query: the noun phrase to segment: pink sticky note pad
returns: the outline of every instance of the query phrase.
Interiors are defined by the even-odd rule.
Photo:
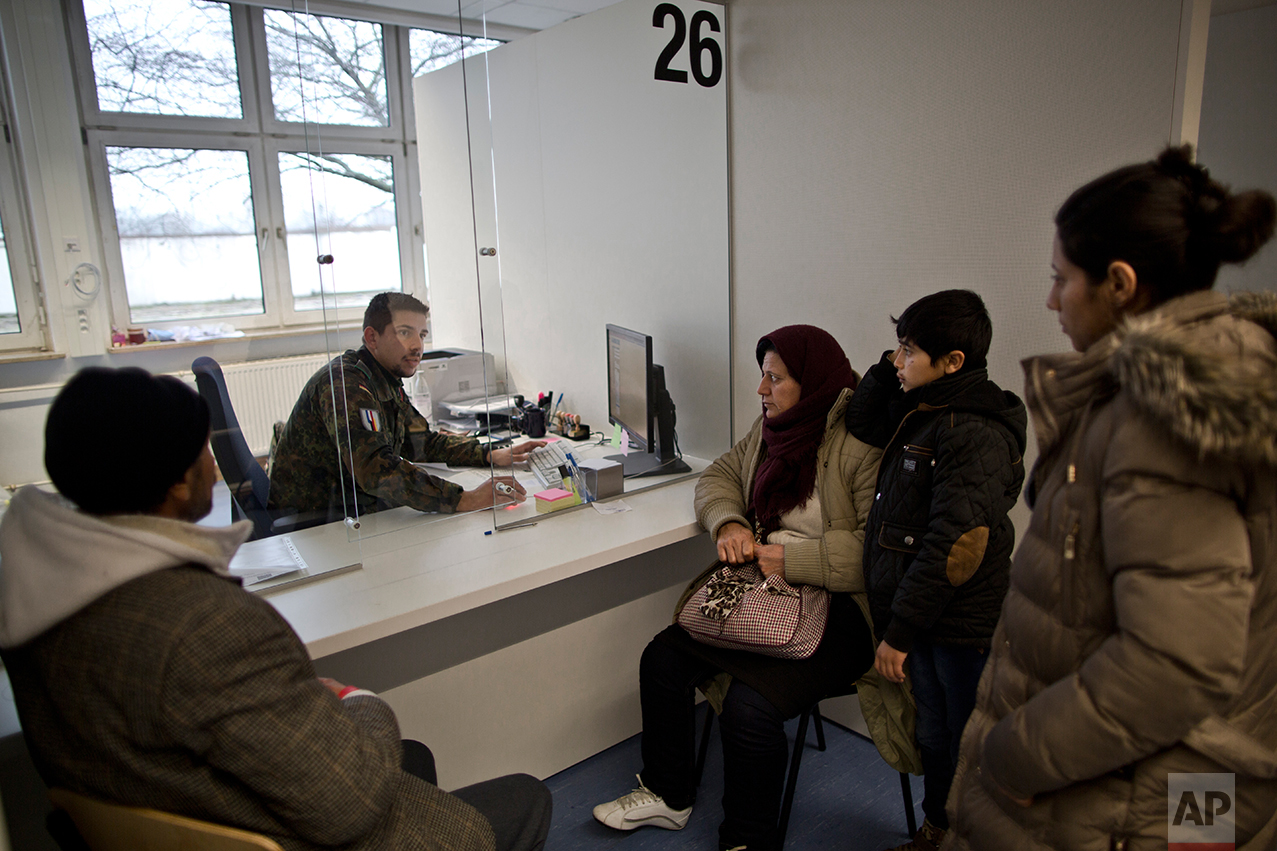
[[[547,502],[554,502],[564,498],[569,498],[573,496],[573,492],[560,488],[553,488],[534,494],[535,498]]]
[[[630,448],[630,436],[627,430],[622,429],[621,453],[623,456],[627,456]]]

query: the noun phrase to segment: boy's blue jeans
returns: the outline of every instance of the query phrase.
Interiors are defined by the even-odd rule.
[[[961,735],[975,704],[977,686],[988,655],[987,649],[967,646],[936,644],[925,638],[918,638],[908,656],[907,667],[917,707],[916,735],[924,773],[923,815],[936,827],[948,829],[945,805],[956,768]]]

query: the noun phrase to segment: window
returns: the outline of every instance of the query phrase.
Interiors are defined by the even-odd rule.
[[[239,119],[243,116],[230,8],[224,4],[197,2],[112,2],[108,0],[84,0],[84,11],[88,22],[98,106],[100,111],[160,115],[204,116]]]
[[[357,317],[372,293],[392,288],[424,294],[424,280],[413,126],[410,115],[411,77],[494,47],[498,42],[327,15],[258,8],[212,0],[83,0],[83,17],[72,21],[92,174],[106,252],[106,270],[116,324],[189,324],[226,321],[244,329],[319,322],[321,309],[345,309]]]
[[[105,150],[115,217],[119,251],[132,323],[146,323],[227,315],[263,314],[264,310],[261,271],[257,249],[248,156],[242,151],[107,146]]]
[[[463,58],[467,58],[487,51],[501,44],[498,40],[453,35],[420,29],[411,29],[410,34],[410,54],[412,67],[411,76],[415,77],[451,64]]]
[[[392,160],[388,157],[363,156],[351,154],[309,154],[305,152],[288,152],[278,155],[287,230],[302,240],[318,235],[313,248],[298,247],[289,252],[293,300],[298,309],[319,309],[323,291],[313,258],[320,254],[360,257],[359,278],[340,279],[330,286],[338,307],[364,308],[372,292],[397,289],[402,270],[396,248],[398,242]],[[311,177],[317,172],[328,175],[323,192],[312,194]]]
[[[27,221],[18,178],[19,171],[15,140],[10,118],[11,113],[6,97],[8,90],[7,83],[0,79],[0,112],[3,116],[3,136],[0,140],[0,350],[45,349],[47,342],[39,308],[38,293],[34,278],[28,238]]]
[[[391,125],[387,97],[386,66],[381,26],[365,22],[267,9],[264,13],[274,108],[278,120],[322,124],[386,127]]]
[[[17,312],[16,296],[9,264],[9,251],[4,239],[3,215],[0,215],[0,335],[7,335],[21,332],[21,322]]]

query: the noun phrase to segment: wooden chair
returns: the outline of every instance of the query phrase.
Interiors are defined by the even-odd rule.
[[[259,834],[151,809],[108,803],[56,787],[48,792],[53,805],[67,813],[91,851],[284,851],[278,843]]]

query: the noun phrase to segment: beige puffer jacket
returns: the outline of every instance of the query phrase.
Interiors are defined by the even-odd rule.
[[[1085,352],[1026,360],[1027,398],[1041,452],[1027,494],[1035,511],[1011,571],[1011,582],[974,711],[963,737],[959,767],[948,803],[952,826],[945,848],[990,851],[1057,849],[1166,851],[1168,839],[1168,773],[1235,773],[1238,849],[1277,848],[1277,450],[1277,294],[1202,292],[1179,298],[1132,320]],[[1033,801],[1022,808],[1003,792]]]

